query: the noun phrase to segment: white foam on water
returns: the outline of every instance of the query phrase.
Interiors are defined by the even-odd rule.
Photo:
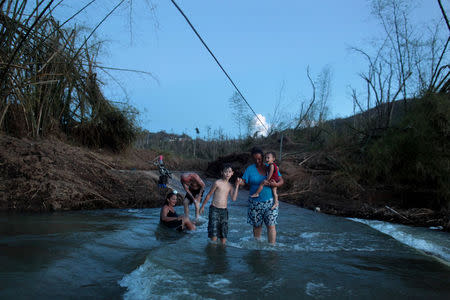
[[[321,298],[326,296],[328,290],[326,286],[323,283],[319,282],[320,283],[312,282],[308,282],[306,285],[305,290],[307,295],[316,298]]]
[[[445,245],[441,245],[433,240],[433,236],[426,237],[417,235],[406,231],[414,231],[415,228],[412,228],[404,225],[392,224],[387,222],[372,220],[368,220],[353,218],[348,218],[350,220],[368,225],[368,226],[392,237],[396,240],[415,249],[423,251],[427,254],[438,258],[444,260],[444,263],[450,263],[450,242]],[[430,231],[430,233],[436,233],[431,231]]]
[[[207,225],[208,221],[208,218],[201,215],[200,215],[198,219],[196,220],[195,221],[196,225],[202,225],[206,223]]]
[[[321,233],[319,232],[305,232],[299,235],[301,236],[299,237],[307,239],[310,238],[314,238],[320,236]]]
[[[127,290],[124,295],[124,299],[171,299],[183,296],[189,296],[189,298],[202,298],[191,289],[188,281],[176,272],[170,269],[159,267],[148,259],[140,266],[135,270],[129,274],[126,275],[117,283],[122,287],[126,288]]]
[[[274,288],[276,287],[280,287],[284,281],[284,279],[285,278],[281,277],[275,280],[268,281],[261,289],[263,291],[270,291]]]
[[[232,282],[228,279],[218,274],[209,274],[208,277],[207,285],[218,293],[224,295],[230,295],[235,294],[243,290],[240,290],[231,286]]]
[[[245,236],[241,238],[236,242],[235,242],[228,240],[227,245],[237,248],[241,249],[256,250],[279,251],[281,247],[286,247],[286,244],[278,242],[274,245],[272,245],[268,243],[266,238],[262,236],[259,240],[255,240],[253,236]]]
[[[372,245],[363,245],[356,243],[352,246],[352,237],[345,234],[331,235],[327,235],[317,232],[312,232],[310,233],[303,233],[299,236],[304,237],[305,241],[301,241],[301,239],[293,237],[291,238],[282,240],[283,242],[279,241],[274,245],[268,244],[266,237],[262,236],[260,240],[255,240],[253,236],[244,236],[237,241],[228,240],[227,245],[240,249],[255,250],[277,251],[308,252],[329,252],[346,251],[350,252],[354,251],[361,252],[372,252],[378,250]]]
[[[295,244],[291,247],[296,251],[303,252],[336,252],[340,251],[353,252],[372,252],[377,250],[372,247],[368,246],[364,247],[351,247],[340,245],[331,245],[324,243],[322,243],[318,244],[309,242],[307,243]]]

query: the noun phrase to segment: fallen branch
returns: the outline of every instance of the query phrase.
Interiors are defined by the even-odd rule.
[[[279,194],[280,197],[288,196],[292,195],[305,193],[308,192],[312,192],[309,190],[302,190],[304,191],[300,191],[288,193]]]
[[[108,164],[102,161],[98,158],[92,153],[88,153],[90,154],[89,156],[94,159],[98,162],[102,164],[112,170],[114,170],[114,168]]]
[[[398,212],[386,205],[385,207],[389,210],[400,216],[405,219],[411,222],[412,222],[412,221]]]
[[[298,164],[300,166],[310,159],[311,158],[315,156],[315,154],[311,155]]]

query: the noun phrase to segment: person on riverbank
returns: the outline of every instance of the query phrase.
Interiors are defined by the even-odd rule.
[[[174,228],[179,231],[186,230],[195,230],[196,226],[190,221],[190,219],[182,215],[177,214],[174,208],[177,202],[177,193],[171,192],[167,194],[164,206],[161,208],[160,215],[160,223],[170,228]]]
[[[189,217],[189,206],[194,202],[195,210],[195,220],[198,220],[200,204],[202,199],[205,186],[205,184],[197,173],[183,173],[180,178],[181,183],[186,193],[185,197],[183,201],[184,209],[184,215]]]
[[[266,171],[266,177],[269,182],[278,182],[280,178],[278,175],[278,167],[275,163],[276,155],[274,152],[267,152],[264,157],[267,166]],[[274,205],[278,207],[278,200],[277,189],[276,185],[271,187],[272,191],[272,195],[274,200]],[[259,194],[262,190],[264,186],[264,180],[259,186],[257,190],[254,194],[251,195],[252,198],[258,198]]]
[[[159,155],[158,157],[153,160],[153,164],[157,166],[159,171],[158,187],[159,186],[161,188],[167,188],[168,179],[171,178],[172,178],[171,172],[165,167],[163,160],[163,155]]]
[[[279,204],[275,203],[272,194],[271,187],[279,187],[285,183],[278,170],[279,181],[278,182],[266,180],[266,167],[263,162],[263,153],[261,149],[255,147],[252,149],[251,154],[254,164],[248,166],[243,175],[241,185],[248,184],[250,187],[248,202],[249,202],[247,217],[247,223],[253,226],[253,234],[256,239],[260,239],[262,232],[262,227],[263,223],[266,225],[268,241],[271,244],[275,244],[276,240],[276,228]],[[256,192],[262,182],[264,186],[257,198],[249,197]]]
[[[222,178],[215,181],[209,192],[206,196],[200,208],[200,214],[203,214],[205,205],[209,200],[212,195],[214,197],[209,208],[208,235],[212,242],[216,242],[218,237],[224,246],[226,243],[228,232],[228,210],[227,208],[228,198],[231,194],[232,201],[236,201],[237,196],[241,179],[237,178],[234,189],[229,181],[233,174],[232,166],[229,164],[224,164],[221,172]]]

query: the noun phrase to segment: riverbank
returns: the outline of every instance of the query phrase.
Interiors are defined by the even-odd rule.
[[[93,150],[68,144],[60,140],[51,138],[38,140],[20,139],[0,134],[0,211],[21,212],[37,212],[87,209],[160,207],[163,202],[163,195],[167,191],[158,189],[156,167],[151,163],[159,153],[148,150],[139,150],[135,149],[119,154],[104,150]],[[280,165],[286,183],[279,191],[281,201],[329,214],[350,217],[381,220],[409,225],[440,228],[450,232],[450,219],[447,212],[438,211],[428,207],[420,207],[420,200],[414,208],[405,206],[404,197],[421,197],[420,192],[401,195],[385,188],[363,187],[340,171],[328,153],[318,153],[287,154]],[[234,154],[209,163],[183,159],[166,155],[166,163],[171,170],[206,170],[206,176],[218,177],[218,168],[224,162],[232,163],[237,175],[241,175],[250,158],[249,154]]]
[[[0,176],[0,211],[24,211],[36,212],[130,207],[134,208],[143,207],[154,207],[161,204],[157,187],[157,179],[149,176],[142,176],[142,170],[148,170],[152,167],[149,162],[153,159],[151,152],[138,152],[118,155],[105,151],[93,151],[82,147],[72,146],[57,139],[43,139],[39,140],[19,139],[1,134],[0,139],[0,163],[1,167]],[[130,157],[135,161],[131,162]]]
[[[281,201],[323,213],[340,216],[385,221],[413,226],[430,227],[450,232],[450,215],[448,211],[439,210],[429,206],[434,202],[429,199],[435,194],[425,191],[396,191],[385,186],[362,186],[346,173],[341,170],[332,153],[319,152],[286,153],[279,166],[285,180],[285,184],[277,190]],[[249,153],[229,155],[209,164],[206,173],[210,176],[218,176],[220,167],[224,163],[232,163],[239,177],[245,171],[245,166],[251,163]]]

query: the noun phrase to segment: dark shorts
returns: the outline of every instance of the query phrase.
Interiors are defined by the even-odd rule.
[[[160,219],[161,224],[162,224],[170,228],[176,228],[177,230],[181,230],[182,226],[182,220],[175,220],[166,222],[161,220]]]
[[[218,208],[211,205],[210,204],[209,211],[208,234],[209,238],[215,237],[222,238],[227,238],[228,230],[228,212],[227,208]]]
[[[189,200],[189,205],[193,203],[194,201],[194,200],[187,192],[184,198]],[[198,194],[199,194],[201,189],[195,190],[189,189],[189,190],[195,198]],[[203,190],[201,197],[203,197],[203,195],[204,191]]]
[[[260,227],[263,223],[267,226],[277,225],[278,211],[278,207],[273,210],[270,209],[273,205],[273,198],[265,202],[261,202],[253,200],[253,198],[249,198],[249,203],[247,219],[247,223],[248,223],[255,227]]]

